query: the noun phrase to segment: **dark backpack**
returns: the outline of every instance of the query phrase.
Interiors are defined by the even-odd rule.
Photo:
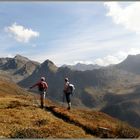
[[[44,91],[45,87],[44,83],[42,82],[40,82],[39,87],[39,91]]]

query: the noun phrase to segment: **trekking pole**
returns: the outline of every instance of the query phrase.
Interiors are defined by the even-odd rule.
[[[39,106],[40,104],[38,100],[38,99],[35,94],[31,92],[31,94],[34,98],[33,103],[33,105],[35,105]],[[30,92],[30,89],[26,89],[26,91]]]

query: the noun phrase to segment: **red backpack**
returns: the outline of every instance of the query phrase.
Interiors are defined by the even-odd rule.
[[[39,84],[39,91],[44,91],[45,87],[45,84],[42,80]]]

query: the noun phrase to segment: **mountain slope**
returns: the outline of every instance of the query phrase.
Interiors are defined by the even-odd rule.
[[[27,77],[32,74],[32,73],[39,65],[39,63],[34,61],[32,61],[25,57],[20,55],[17,55],[13,58],[0,58],[0,69],[2,74],[7,73],[11,79],[12,81],[17,82]]]
[[[13,71],[11,70],[15,71],[13,70],[18,69],[20,68],[29,61],[29,59],[19,55],[17,55],[13,58],[6,59],[8,58],[5,59],[8,60],[8,61],[1,66],[3,70],[10,70]]]
[[[138,55],[129,55],[124,61],[119,64],[116,65],[117,68],[122,69],[129,72],[137,74],[140,74],[140,54],[136,54]]]
[[[104,96],[105,100],[109,103],[100,111],[102,111],[110,115],[118,118],[125,121],[129,122],[131,125],[139,128],[140,126],[140,109],[139,111],[140,105],[140,95],[139,93],[140,89],[140,85],[137,85],[132,91],[132,87],[130,88],[131,90],[128,94],[128,90],[127,89],[127,93],[119,94],[118,95],[110,93],[108,95]]]
[[[51,114],[50,112],[43,110],[37,107],[33,104],[35,99],[34,100],[34,96],[31,95],[31,93],[25,91],[17,86],[13,83],[8,83],[4,81],[0,82],[0,133],[0,137],[3,138],[89,138],[93,137],[92,135],[88,134],[85,133],[85,131],[77,126],[67,123]]]
[[[86,106],[92,102],[89,103],[88,99],[95,100],[94,104],[92,105],[87,106],[90,107],[95,107],[96,105],[96,101],[101,104],[103,100],[100,99],[98,100],[94,98],[96,93],[97,97],[98,95],[102,96],[106,92],[104,89],[116,88],[121,87],[126,87],[129,85],[133,84],[140,83],[140,76],[136,76],[135,74],[129,73],[123,70],[120,70],[113,67],[89,71],[73,71],[68,68],[62,68],[64,67],[57,68],[52,62],[50,67],[47,62],[44,62],[31,75],[27,78],[19,82],[19,85],[27,88],[39,80],[41,76],[45,76],[49,85],[49,96],[56,100],[61,101],[62,101],[62,92],[63,88],[64,80],[65,77],[69,77],[71,83],[72,83],[76,86],[75,94],[74,98]],[[85,90],[89,88],[94,89],[93,92],[87,92],[90,90]],[[55,70],[53,72],[51,69],[52,66]],[[86,98],[87,101],[85,101],[85,96]]]
[[[23,80],[19,82],[20,85],[24,85],[23,86],[28,88],[29,87],[36,82],[39,81],[42,76],[43,76],[47,79],[46,80],[50,82],[53,78],[55,74],[56,73],[58,68],[57,69],[57,65],[56,67],[55,64],[49,60],[44,61],[39,67],[36,68],[36,69],[30,76]],[[22,84],[23,83],[25,84]]]
[[[34,101],[38,99],[34,97],[31,93],[24,90],[13,83],[10,83],[6,81],[0,81],[0,127],[0,137],[3,138],[82,138],[105,137],[109,137],[136,138],[140,136],[139,130],[137,130],[103,113],[95,111],[88,110],[72,109],[70,112],[56,104],[48,100],[46,101],[47,107],[45,111],[37,107]]]

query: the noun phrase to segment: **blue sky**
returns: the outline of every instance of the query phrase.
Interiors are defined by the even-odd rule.
[[[89,64],[89,63],[103,65],[115,64],[120,62],[124,60],[129,54],[140,54],[140,44],[139,40],[140,36],[140,2],[77,2],[41,2],[0,2],[0,57],[13,57],[17,54],[22,55],[34,60],[41,62],[46,61],[44,60],[49,59],[59,66],[66,64],[74,64],[79,62]]]

